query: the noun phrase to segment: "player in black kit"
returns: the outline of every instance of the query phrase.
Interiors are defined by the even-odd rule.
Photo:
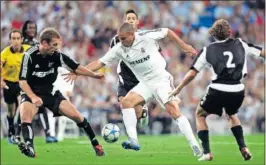
[[[23,43],[31,46],[35,46],[35,45],[39,44],[36,38],[37,34],[37,26],[35,22],[30,20],[26,20],[22,27]],[[53,143],[58,141],[57,138],[50,135],[50,127],[47,112],[46,110],[42,105],[39,109],[38,113],[39,113],[40,120],[44,130],[46,138],[46,143]],[[18,138],[20,134],[21,130],[21,126],[18,126],[17,137]],[[18,124],[22,124],[20,122],[20,114],[18,118],[19,119]]]
[[[242,78],[246,76],[247,72],[247,63],[246,59],[248,55],[259,56],[265,57],[265,50],[257,46],[247,43],[240,38],[234,39],[230,38],[231,28],[228,22],[224,19],[220,19],[215,22],[209,32],[217,41],[203,48],[195,59],[190,71],[185,76],[183,80],[170,95],[170,97],[179,93],[188,83],[192,81],[199,71],[207,64],[213,68],[215,76],[210,85],[207,93],[201,100],[196,111],[196,119],[198,136],[201,141],[204,152],[203,156],[198,161],[209,161],[213,159],[210,148],[208,127],[206,121],[206,117],[210,114],[216,114],[221,116],[224,108],[228,118],[232,132],[236,140],[244,160],[250,160],[252,156],[247,147],[244,140],[243,131],[240,121],[236,114],[244,99],[245,86],[241,82]]]
[[[79,127],[83,129],[89,137],[97,156],[103,156],[104,152],[102,147],[99,143],[95,136],[95,134],[89,123],[69,101],[65,99],[59,91],[54,89],[53,84],[57,77],[57,69],[62,66],[71,71],[73,71],[77,74],[92,77],[98,79],[103,78],[103,74],[93,72],[78,64],[71,59],[66,55],[58,51],[60,40],[60,35],[54,28],[45,28],[40,35],[40,44],[32,47],[26,51],[22,61],[19,80],[19,84],[22,90],[20,112],[22,123],[22,133],[24,140],[24,144],[22,141],[18,146],[22,153],[29,157],[35,157],[36,155],[34,149],[33,139],[34,137],[31,123],[33,118],[38,111],[38,107],[42,106],[46,107],[54,113],[54,116],[58,116],[63,115],[75,121]]]

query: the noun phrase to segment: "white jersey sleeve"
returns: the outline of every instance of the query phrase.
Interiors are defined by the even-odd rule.
[[[113,47],[114,48],[109,49],[109,51],[101,58],[98,60],[100,61],[104,64],[107,65],[111,64],[115,62],[118,62],[120,60],[118,56],[118,51],[120,47],[121,43],[118,44]]]
[[[192,65],[191,69],[194,69],[199,72],[200,71],[203,69],[206,64],[208,64],[206,57],[206,53],[207,49],[208,48],[204,47],[203,48],[196,57]]]
[[[247,55],[258,56],[260,56],[262,52],[262,48],[249,43],[247,43],[240,38],[239,39],[243,46]]]
[[[158,40],[162,39],[166,37],[168,33],[168,28],[157,28],[159,29],[148,30],[144,30],[136,33],[140,36],[144,36],[148,38],[155,39],[153,40]]]

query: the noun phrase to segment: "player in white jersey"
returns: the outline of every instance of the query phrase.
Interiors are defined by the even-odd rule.
[[[67,100],[69,100],[71,95],[72,95],[73,90],[74,86],[74,83],[68,82],[65,81],[62,75],[70,72],[66,69],[62,67],[59,67],[58,70],[58,75],[56,80],[54,84],[55,88],[59,90]],[[62,141],[64,139],[64,135],[66,126],[67,119],[65,116],[61,116],[59,117],[58,118],[58,130],[57,137],[58,141]],[[51,117],[50,116],[51,121],[49,121],[51,124],[50,129],[53,136],[55,135],[55,118]]]
[[[195,156],[201,156],[202,154],[201,150],[192,130],[189,122],[185,116],[180,112],[178,104],[180,100],[176,97],[168,98],[169,93],[174,89],[172,76],[165,68],[166,62],[158,50],[158,44],[156,40],[143,36],[134,35],[134,27],[128,23],[123,23],[119,29],[118,34],[120,42],[105,54],[105,56],[87,65],[86,67],[92,70],[98,70],[104,66],[120,60],[123,60],[136,76],[140,82],[137,86],[132,89],[121,102],[123,118],[129,140],[122,143],[122,148],[128,149],[139,150],[140,146],[138,142],[136,127],[137,122],[134,107],[150,100],[151,99],[156,99],[159,103],[173,118],[181,131],[185,136],[194,153]],[[181,47],[183,51],[189,54],[194,54],[195,50],[184,42],[169,29],[166,32],[162,30],[160,38],[164,38],[168,36],[176,42]]]
[[[138,80],[134,74],[128,66],[121,60],[120,59],[118,66],[117,65],[118,83],[117,94],[118,100],[121,104],[121,102],[130,90],[134,88],[139,82]],[[166,28],[162,29],[145,30],[140,30],[136,29],[138,28],[139,21],[137,13],[134,10],[130,9],[126,11],[125,16],[124,22],[125,22],[129,23],[133,25],[136,31],[135,34],[138,35],[144,35],[150,38],[154,39],[158,39],[161,32],[161,30],[168,30]],[[136,115],[139,120],[140,127],[144,128],[144,127],[148,125],[149,118],[148,111],[148,106],[146,105],[139,105],[135,107]],[[117,34],[112,39],[110,45],[110,49],[120,42],[120,41]],[[160,47],[159,50],[161,51]]]

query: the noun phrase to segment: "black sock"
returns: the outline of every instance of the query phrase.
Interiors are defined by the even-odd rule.
[[[40,119],[44,130],[45,134],[46,137],[50,136],[50,132],[49,123],[48,116],[45,108],[43,107],[39,107],[39,111],[41,112],[40,115]]]
[[[16,136],[20,136],[21,132],[21,121],[20,114],[19,114],[17,119],[17,123],[15,124],[17,124],[16,128],[17,128],[16,132]]]
[[[32,128],[32,124],[30,123],[23,123],[21,124],[23,139],[24,137],[24,142],[27,143],[29,142],[32,146],[33,148],[33,140],[34,136]]]
[[[98,140],[97,140],[94,132],[91,126],[86,119],[85,117],[83,121],[84,122],[78,123],[77,124],[79,128],[83,128],[87,135],[91,141],[91,144],[94,146],[99,145],[99,144]]]
[[[202,144],[204,154],[210,153],[211,151],[210,152],[209,137],[209,131],[207,130],[202,130],[198,132],[198,136],[201,141],[201,146]]]
[[[12,134],[13,136],[15,134],[14,123],[14,117],[11,117],[7,116],[8,124],[9,126],[8,131],[8,135],[10,138]]]
[[[241,125],[237,125],[239,126],[232,127],[231,130],[235,138],[240,149],[244,147],[246,147],[243,134],[243,130]]]

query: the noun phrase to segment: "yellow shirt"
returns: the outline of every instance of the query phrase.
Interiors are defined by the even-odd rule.
[[[31,47],[32,46],[26,45],[22,45],[23,49],[19,52],[14,52],[14,51],[11,47],[11,46],[6,47],[1,53],[1,59],[2,67],[1,76],[3,76],[3,79],[9,81],[14,82],[18,82],[19,80],[19,76],[21,64],[24,53],[27,49]]]

